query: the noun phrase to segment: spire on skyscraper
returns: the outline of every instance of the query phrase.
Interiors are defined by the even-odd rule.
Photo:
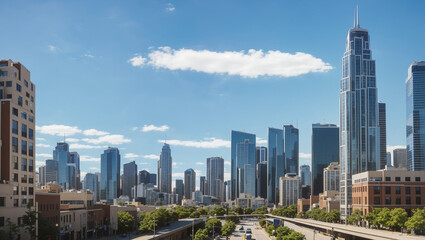
[[[357,11],[356,16],[357,22],[357,26],[356,24],[357,28],[360,28],[359,21],[359,15],[358,6],[357,4],[357,10],[356,8]]]

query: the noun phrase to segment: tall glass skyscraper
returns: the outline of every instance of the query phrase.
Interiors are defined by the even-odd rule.
[[[221,201],[225,200],[224,199],[224,195],[223,191],[224,187],[224,159],[220,157],[210,157],[212,158],[207,158],[207,180],[206,182],[209,195],[213,196],[217,198]],[[202,186],[200,186],[201,190]]]
[[[267,176],[267,198],[269,203],[278,204],[279,200],[279,179],[284,176],[285,172],[285,167],[283,145],[284,145],[283,138],[283,130],[274,128],[268,128],[268,145]]]
[[[411,171],[425,171],[425,61],[420,62],[415,62],[410,65],[406,83],[406,98],[407,106],[406,104],[407,116],[406,130],[407,150],[407,169]]]
[[[245,141],[236,144],[236,163],[238,171],[238,193],[237,198],[242,194],[248,194],[253,197],[255,197],[255,144],[246,139]]]
[[[159,191],[162,192],[168,193],[172,193],[172,163],[171,150],[169,145],[165,143],[164,144],[161,151],[160,158],[158,161],[158,181]]]
[[[384,103],[378,103],[379,109],[379,118],[380,138],[380,164],[379,169],[384,169],[387,164],[387,151],[386,146],[387,148],[386,139],[386,104]]]
[[[311,175],[310,166],[308,165],[303,165],[301,166],[300,167],[300,173],[301,181],[301,185],[311,185]]]
[[[267,147],[259,146],[261,147],[256,147],[256,164],[258,164],[258,163],[267,161]]]
[[[98,176],[95,174],[91,173],[87,173],[85,176],[84,181],[84,190],[91,190],[93,193],[94,201],[95,203],[99,201],[98,197],[99,195],[99,190],[98,181],[99,183]]]
[[[113,199],[118,198],[120,191],[120,154],[118,148],[109,147],[101,156],[101,163],[100,196],[101,200],[105,200],[109,203],[113,203]]]
[[[58,161],[56,160],[49,159],[45,161],[46,163],[46,180],[45,178],[46,183],[53,182],[58,183]]]
[[[230,188],[231,192],[231,199],[233,200],[238,197],[238,188],[239,184],[238,179],[239,179],[238,174],[238,167],[236,159],[237,149],[237,144],[245,142],[245,140],[247,140],[254,145],[254,156],[255,154],[256,135],[254,134],[246,133],[232,130],[231,133],[231,184]],[[254,157],[254,162],[255,160],[255,155]]]
[[[128,196],[131,200],[132,199],[136,196],[134,196],[134,191],[131,189],[137,185],[137,166],[134,161],[127,163],[123,165],[123,169],[122,184],[122,195]]]
[[[339,163],[339,127],[333,124],[312,124],[311,150],[312,158],[311,157],[312,177],[311,194],[318,197],[319,193],[323,193],[323,170],[328,167],[331,162],[335,162]]]
[[[78,190],[81,189],[80,168],[80,155],[76,152],[70,152],[69,154],[70,158],[69,159],[69,163],[71,163],[75,164],[75,178],[72,179],[75,179],[75,185],[72,187]]]
[[[189,169],[187,169],[184,173],[184,198],[187,199],[191,199],[193,191],[194,192],[195,192],[196,186],[196,172],[191,168]]]
[[[341,174],[341,184],[340,188],[341,200],[340,208],[341,212],[341,219],[344,220],[351,214],[352,194],[351,190],[352,180],[352,175],[361,172],[378,170],[380,163],[380,136],[377,93],[375,69],[375,60],[372,59],[368,30],[360,28],[358,18],[358,16],[354,27],[349,30],[346,42],[346,50],[344,54],[342,68],[343,69],[340,90],[340,152]]]
[[[69,180],[70,179],[69,174],[68,168],[69,156],[69,146],[67,143],[63,142],[59,142],[55,148],[53,152],[53,160],[57,161],[58,163],[58,174],[57,172],[58,180],[58,185],[59,185],[65,190],[72,188],[70,185]]]
[[[285,169],[285,174],[294,174],[298,175],[299,165],[299,130],[291,125],[285,125],[283,126],[284,136],[284,149]]]

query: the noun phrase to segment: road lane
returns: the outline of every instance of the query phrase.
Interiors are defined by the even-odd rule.
[[[251,228],[252,232],[252,239],[259,240],[270,240],[264,231],[262,231],[260,226],[258,224],[258,219],[253,219],[252,221],[250,220],[243,220],[239,223],[237,224],[236,229],[232,235],[230,239],[233,240],[242,240],[245,232],[247,228]],[[243,231],[239,231],[239,229],[242,225],[245,229]]]

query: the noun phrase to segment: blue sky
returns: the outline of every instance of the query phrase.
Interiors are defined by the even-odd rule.
[[[281,127],[285,124],[292,124],[300,129],[300,142],[301,164],[310,162],[311,123],[339,123],[339,82],[347,32],[352,25],[355,6],[359,5],[361,27],[368,29],[371,37],[372,54],[377,64],[378,99],[387,104],[387,142],[389,146],[405,145],[405,80],[410,62],[424,60],[425,20],[425,2],[418,1],[182,1],[108,1],[1,1],[2,31],[1,58],[22,62],[31,72],[32,80],[36,85],[37,161],[38,165],[50,156],[57,141],[62,141],[65,132],[72,151],[82,154],[81,172],[99,172],[101,154],[107,145],[120,148],[123,163],[135,160],[139,168],[156,172],[156,161],[164,139],[171,144],[175,178],[182,177],[184,169],[193,168],[204,176],[206,157],[221,156],[226,160],[226,177],[230,176],[230,133],[232,129],[254,133],[261,139],[267,139],[267,127]]]

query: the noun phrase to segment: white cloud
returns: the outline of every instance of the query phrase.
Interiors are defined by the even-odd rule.
[[[406,149],[406,146],[404,145],[399,145],[391,146],[387,145],[387,152],[390,152],[392,157],[393,153],[393,150],[396,149],[401,148]]]
[[[203,162],[196,162],[196,165],[205,165],[205,163]]]
[[[128,153],[124,155],[124,158],[132,159],[140,157],[141,156],[133,153]]]
[[[94,139],[84,138],[82,140],[89,143],[94,144],[105,144],[118,145],[131,142],[131,140],[130,139],[126,139],[123,135],[113,134],[115,135],[108,135],[99,137]]]
[[[174,173],[173,172],[172,177],[179,178],[183,178],[184,177],[184,173]]]
[[[231,173],[224,173],[224,181],[230,180],[231,176]]]
[[[165,125],[160,126],[150,125],[144,125],[142,129],[143,132],[157,131],[161,131],[161,132],[165,131],[169,129],[169,126]]]
[[[52,154],[46,153],[36,153],[36,157],[40,157],[51,158],[53,157]]]
[[[309,153],[299,153],[299,158],[311,158],[311,154]]]
[[[79,139],[75,138],[66,138],[66,142],[72,143],[76,142],[79,142]]]
[[[98,149],[105,148],[106,150],[107,146],[91,145],[82,144],[74,143],[75,144],[70,144],[70,149]]]
[[[36,161],[36,166],[38,167],[46,165],[45,164],[45,162],[43,161]]]
[[[226,165],[229,165],[230,167],[231,163],[230,161],[224,161],[225,166]]]
[[[48,47],[49,51],[54,52],[58,49],[57,47],[52,45],[48,45]]]
[[[52,135],[57,136],[69,136],[73,135],[77,133],[81,133],[82,132],[78,127],[74,126],[70,126],[53,124],[52,125],[38,126],[36,126],[36,130],[41,133],[44,134]]]
[[[136,127],[132,127],[131,129],[132,131],[136,131],[140,128]]]
[[[177,163],[176,162],[172,162],[172,166],[177,166]]]
[[[99,171],[99,168],[97,167],[89,167],[90,170]]]
[[[256,137],[256,144],[267,144],[267,140],[265,139],[261,139],[263,138]]]
[[[154,154],[150,154],[148,155],[144,155],[141,157],[148,159],[152,159],[157,160],[161,157],[159,156]]]
[[[201,173],[204,173],[200,170],[196,170],[195,168],[194,172],[195,171],[197,177],[204,175]]]
[[[44,138],[36,138],[37,141],[46,141],[46,139]]]
[[[86,174],[88,173],[86,172],[84,172],[84,171],[80,173],[80,179],[84,179]]]
[[[36,147],[46,148],[50,148],[52,147],[48,144],[38,143],[37,142]]]
[[[148,165],[150,163],[144,162],[140,162],[139,165]]]
[[[325,63],[322,59],[316,58],[308,53],[298,52],[294,54],[277,51],[267,51],[251,49],[247,51],[233,51],[217,52],[206,50],[183,49],[175,50],[168,47],[160,47],[156,50],[154,50],[148,55],[148,59],[138,55],[128,61],[134,66],[142,66],[146,64],[158,68],[163,68],[171,70],[189,70],[213,74],[221,74],[238,75],[242,77],[255,78],[262,76],[292,77],[313,72],[326,72],[332,68],[329,63]]]
[[[87,129],[89,130],[84,130],[83,133],[84,135],[89,136],[101,136],[109,134],[108,132],[96,130],[97,129]]]
[[[81,155],[80,157],[80,161],[83,162],[100,162],[100,157],[93,157],[86,155]]]
[[[180,146],[190,147],[201,148],[222,148],[222,147],[226,148],[230,148],[230,144],[231,145],[230,141],[214,138],[204,138],[206,139],[200,141],[196,141],[186,140],[188,141],[180,140],[166,140],[168,141],[162,140],[158,140],[158,142],[163,143],[165,142],[171,145]]]
[[[90,58],[94,58],[95,56],[90,53],[85,53],[84,56]]]
[[[166,11],[171,12],[175,11],[175,7],[172,5],[174,4],[168,3],[166,9]]]

